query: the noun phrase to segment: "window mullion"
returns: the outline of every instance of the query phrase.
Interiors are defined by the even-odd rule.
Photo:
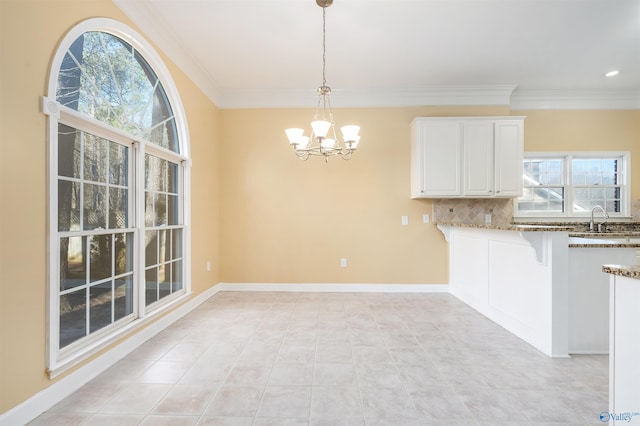
[[[85,308],[85,337],[89,335],[90,327],[90,295],[91,289],[90,274],[91,260],[90,245],[91,237],[87,236],[84,242],[84,249],[86,253],[85,259],[85,286],[84,284],[85,300],[86,305]]]
[[[133,145],[133,152],[134,158],[133,165],[134,169],[135,189],[135,231],[134,235],[135,241],[134,247],[135,247],[134,259],[136,267],[134,274],[134,288],[136,292],[135,316],[141,318],[145,316],[145,260],[144,256],[146,228],[145,219],[145,144],[136,141]]]
[[[564,158],[564,164],[565,174],[563,183],[565,195],[565,202],[566,206],[565,210],[564,215],[570,217],[575,215],[574,206],[574,190],[572,176],[572,164],[573,156],[570,154],[568,154],[562,158]]]

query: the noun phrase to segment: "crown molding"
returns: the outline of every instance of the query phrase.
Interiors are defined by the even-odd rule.
[[[509,105],[512,93],[516,87],[511,85],[496,85],[494,86],[449,86],[406,88],[382,90],[374,89],[333,89],[331,96],[333,106],[346,107],[392,107],[454,105]],[[242,108],[287,108],[312,107],[318,98],[315,89],[301,90],[280,90],[251,89],[249,90],[222,90],[217,106],[223,109]]]
[[[511,97],[511,110],[609,110],[632,109],[640,109],[640,90],[636,89],[634,90],[608,90],[604,91],[586,90],[542,90],[538,91],[516,90]]]

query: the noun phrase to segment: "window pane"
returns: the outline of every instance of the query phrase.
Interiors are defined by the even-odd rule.
[[[182,277],[182,261],[180,260],[172,263],[172,286],[173,292],[179,291],[183,288]]]
[[[124,186],[128,186],[128,147],[118,144],[114,142],[110,142],[109,145],[110,152],[109,153],[109,183],[115,185]]]
[[[167,263],[159,266],[158,276],[159,286],[159,298],[161,299],[171,294],[171,263]]]
[[[163,230],[158,231],[159,255],[159,263],[163,263],[171,259],[170,250],[170,240],[169,242],[170,231]]]
[[[112,276],[111,258],[111,235],[97,235],[90,238],[90,281],[92,282],[104,279]]]
[[[607,185],[614,185],[618,183],[618,177],[616,173],[608,172],[602,174],[602,184]]]
[[[58,175],[67,177],[76,178],[80,178],[80,152],[81,152],[79,135],[74,128],[59,123],[58,130]]]
[[[524,170],[524,186],[547,185],[560,185],[564,183],[563,176],[563,171],[562,160],[556,159],[528,159],[523,162]]]
[[[107,141],[101,138],[85,133],[83,133],[84,137],[84,179],[95,182],[106,183],[107,181]]]
[[[132,276],[128,276],[115,280],[114,305],[114,322],[133,313],[133,287]]]
[[[154,209],[155,201],[155,194],[148,192],[145,195],[145,226],[149,227],[153,226],[155,217]]]
[[[593,207],[598,206],[603,207],[610,213],[620,213],[622,204],[620,199],[621,189],[620,187],[583,187],[574,189],[574,211],[577,213],[589,213]]]
[[[106,229],[106,187],[90,184],[84,184],[84,208],[83,213],[85,230],[90,230],[99,228]]]
[[[178,188],[179,168],[178,164],[168,162],[168,179],[167,192],[174,194],[178,194]]]
[[[75,287],[86,284],[86,268],[85,257],[86,237],[69,237],[60,239],[60,290],[63,291]]]
[[[171,259],[173,260],[181,258],[183,256],[182,251],[182,229],[173,229],[172,232],[172,255]]]
[[[179,217],[179,200],[178,196],[170,195],[167,198],[167,215],[168,215],[167,219],[168,225],[176,225],[180,224]]]
[[[145,234],[145,266],[149,267],[158,263],[158,231],[147,231]]]
[[[145,159],[145,190],[150,191],[157,190],[157,182],[155,178],[157,174],[157,167],[156,162],[157,158],[146,154]]]
[[[58,183],[58,230],[63,231],[80,230],[80,184],[81,183],[61,180]]]
[[[86,329],[86,287],[75,292],[60,296],[60,323],[59,342],[61,348],[83,337],[87,334]]]
[[[109,229],[120,228],[124,228],[128,227],[128,192],[126,189],[114,188],[110,188],[109,191]]]
[[[531,187],[523,189],[523,196],[518,199],[518,210],[521,212],[544,213],[560,213],[564,211],[564,187]]]
[[[94,332],[112,323],[112,281],[98,284],[90,287],[90,303],[89,307],[90,317],[90,333]]]
[[[115,274],[116,276],[133,271],[133,234],[131,233],[114,234],[115,246]]]
[[[167,187],[167,161],[147,154],[145,161],[145,190],[154,192],[161,191],[166,191]]]
[[[80,87],[81,70],[78,59],[82,59],[84,44],[84,36],[81,36],[75,40],[66,53],[63,59],[58,75],[58,80],[56,98],[59,103],[74,110],[78,110],[79,93]]]
[[[614,158],[610,159],[573,159],[572,164],[573,172],[572,177],[574,185],[613,185],[618,183],[619,160]]]
[[[146,270],[145,273],[145,295],[146,299],[145,302],[146,306],[158,300],[157,290],[158,290],[157,267],[153,267]]]
[[[164,194],[156,194],[155,199],[154,211],[155,221],[154,225],[156,226],[167,225],[167,196]]]

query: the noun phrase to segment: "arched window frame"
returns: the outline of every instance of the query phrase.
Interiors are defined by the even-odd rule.
[[[106,347],[125,334],[141,326],[166,311],[191,293],[190,242],[190,174],[191,165],[189,135],[186,115],[177,89],[170,73],[152,46],[138,33],[127,25],[108,18],[92,18],[77,24],[63,38],[58,45],[50,66],[47,84],[47,96],[41,97],[41,110],[47,117],[47,142],[48,146],[47,165],[48,186],[47,203],[48,210],[47,273],[47,373],[53,378]],[[101,334],[74,347],[72,351],[61,351],[59,343],[59,281],[58,190],[58,124],[65,124],[86,132],[121,143],[131,144],[135,173],[130,174],[135,199],[133,203],[134,253],[134,288],[138,293],[133,320],[109,333]],[[145,60],[156,74],[163,87],[174,114],[179,146],[178,152],[172,151],[104,123],[65,106],[56,101],[56,92],[59,72],[66,52],[74,41],[83,34],[92,31],[108,33],[121,39],[131,45]],[[181,207],[183,231],[182,243],[183,251],[182,274],[183,288],[178,295],[148,311],[140,294],[144,292],[144,234],[145,230],[144,209],[145,188],[144,183],[144,163],[146,153],[179,164],[181,172]]]

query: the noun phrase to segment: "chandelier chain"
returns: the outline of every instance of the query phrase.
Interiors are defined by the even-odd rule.
[[[326,6],[322,8],[323,10],[323,54],[322,58],[323,68],[323,86],[326,86]]]

